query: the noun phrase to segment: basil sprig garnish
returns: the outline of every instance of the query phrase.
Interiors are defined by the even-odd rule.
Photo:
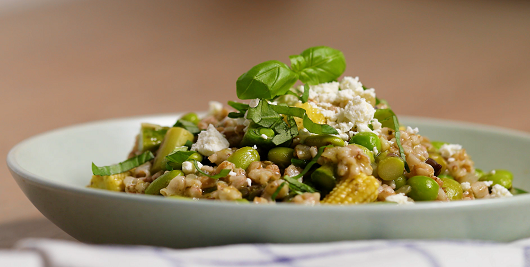
[[[278,96],[287,94],[299,78],[304,84],[313,85],[334,81],[344,72],[346,65],[344,55],[338,50],[324,46],[308,48],[299,55],[290,56],[291,68],[279,61],[273,60],[261,63],[253,67],[248,71],[240,76],[236,82],[237,96],[241,99],[253,99],[257,98],[270,100]]]
[[[154,158],[154,154],[150,151],[146,151],[139,155],[119,163],[107,166],[99,167],[92,163],[92,171],[94,175],[105,176],[121,173],[137,167]]]
[[[398,121],[397,116],[393,115],[392,118],[393,119],[395,135],[396,143],[399,149],[400,155],[400,156],[404,162],[405,168],[405,170],[409,173],[410,173],[410,169],[406,160],[406,158],[403,147],[402,148],[401,142],[399,126],[399,122]]]
[[[200,130],[195,123],[188,121],[180,119],[172,126],[175,127],[180,127],[185,129],[195,135],[201,132],[200,131]]]
[[[345,71],[346,65],[344,56],[341,51],[325,46],[319,46],[307,49],[299,55],[290,56],[291,66],[294,72],[295,72],[299,75],[299,79],[304,83],[311,85],[316,85],[322,83],[330,82],[336,80]]]

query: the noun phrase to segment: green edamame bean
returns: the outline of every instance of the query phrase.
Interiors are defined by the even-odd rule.
[[[260,156],[257,150],[250,147],[242,147],[234,152],[233,154],[229,156],[228,161],[234,163],[236,167],[244,169],[247,169],[251,162],[258,161],[260,160]]]
[[[436,199],[438,194],[439,187],[438,183],[431,178],[426,176],[415,176],[407,179],[407,184],[411,186],[411,190],[407,195],[416,201],[431,201]]]
[[[192,112],[191,112],[182,116],[180,119],[183,120],[191,122],[197,125],[200,121],[200,120],[197,114]]]
[[[395,190],[399,189],[405,185],[406,185],[407,181],[406,177],[403,175],[399,176],[398,178],[394,179],[394,180],[395,186],[396,184]]]
[[[453,179],[454,181],[454,177],[448,174],[441,174],[436,177],[441,178]]]
[[[404,169],[404,162],[400,157],[392,156],[388,156],[378,161],[377,170],[378,176],[382,179],[387,181],[396,179],[401,176],[403,175]]]
[[[374,147],[376,148],[378,152],[381,152],[381,142],[378,136],[375,134],[371,132],[362,132],[353,136],[349,141],[350,144],[358,144],[367,148],[371,151],[374,151]]]
[[[499,184],[504,187],[508,189],[512,189],[513,174],[509,171],[500,169],[496,169],[491,172],[484,175],[478,180],[483,181],[491,181],[494,183],[491,185]]]
[[[442,188],[450,200],[458,200],[462,199],[463,191],[461,184],[453,179],[449,178],[441,178],[439,177],[443,182]]]
[[[331,135],[315,135],[313,136],[309,136],[305,139],[304,144],[310,146],[315,146],[319,147],[329,145],[337,146],[341,146],[341,147],[345,146],[345,142],[339,137]]]
[[[311,181],[317,186],[321,188],[325,191],[330,191],[334,188],[336,184],[336,180],[337,180],[334,174],[335,169],[333,165],[323,165],[315,170],[311,175]]]
[[[146,188],[145,193],[145,194],[156,195],[160,195],[160,190],[166,187],[167,187],[171,180],[178,176],[183,176],[184,174],[182,171],[178,170],[173,170],[162,175],[156,179]]]
[[[268,160],[271,161],[277,165],[282,168],[286,168],[287,167],[291,164],[291,160],[293,157],[294,149],[286,147],[276,147],[268,151]]]

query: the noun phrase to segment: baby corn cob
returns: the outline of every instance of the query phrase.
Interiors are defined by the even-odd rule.
[[[378,189],[381,182],[373,176],[369,176],[361,172],[360,174],[352,177],[344,177],[322,201],[323,204],[355,204],[372,202],[376,200],[378,195]]]

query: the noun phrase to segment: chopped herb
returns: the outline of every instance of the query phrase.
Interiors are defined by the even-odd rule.
[[[137,167],[154,158],[153,152],[149,151],[145,151],[145,152],[137,156],[124,161],[117,164],[107,166],[99,167],[92,163],[92,170],[94,175],[105,176],[121,173]]]
[[[287,182],[285,182],[285,181],[281,183],[272,195],[271,198],[272,200],[276,200],[276,198],[279,193],[283,187]]]
[[[395,135],[396,143],[399,149],[400,155],[400,156],[403,160],[405,165],[405,170],[410,173],[410,169],[407,163],[403,147],[402,148],[401,142],[399,126],[399,122],[398,121],[397,116],[393,115],[393,119]]]
[[[225,169],[221,170],[219,174],[215,175],[210,175],[207,173],[201,170],[198,165],[197,160],[193,160],[190,160],[193,164],[197,171],[205,176],[206,176],[213,179],[217,179],[225,177],[229,174],[231,170],[229,169]]]
[[[200,130],[195,123],[180,119],[182,120],[178,120],[173,126],[174,127],[179,127],[183,128],[187,130],[193,134],[197,134],[201,131]]]
[[[301,100],[304,104],[305,103],[308,101],[309,95],[309,89],[310,89],[309,85],[305,84],[304,87],[304,91],[302,95]]]
[[[182,146],[184,147],[179,147],[173,151],[174,152],[165,157],[166,161],[166,169],[168,170],[181,169],[182,165],[182,163],[186,161],[192,154],[197,153],[194,151],[187,151],[188,147],[186,146]]]
[[[300,182],[296,179],[288,176],[284,176],[283,179],[287,181],[289,183],[289,187],[293,192],[294,190],[297,194],[301,194],[307,192],[313,193],[318,191],[314,189],[314,188],[306,184]]]
[[[326,147],[333,147],[330,145],[326,146],[323,146],[318,149],[318,152],[313,159],[309,162],[301,173],[291,178],[296,179],[297,179],[305,175],[310,169],[318,160],[324,151]]]

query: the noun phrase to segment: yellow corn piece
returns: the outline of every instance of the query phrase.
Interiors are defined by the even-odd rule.
[[[344,177],[322,201],[323,204],[337,204],[341,205],[346,204],[356,204],[373,202],[377,199],[380,182],[373,176],[369,176],[363,173],[353,177]]]
[[[302,108],[306,110],[306,113],[309,118],[310,119],[314,122],[318,124],[325,124],[326,120],[323,114],[316,108],[315,108],[310,104],[306,102],[307,103],[298,103],[294,106],[297,107]],[[295,117],[295,119],[299,130],[303,128],[303,120],[304,119]]]
[[[105,176],[93,175],[90,183],[89,187],[108,190],[113,191],[117,191],[124,192],[125,190],[125,186],[123,182],[126,176],[132,175],[130,171],[127,171],[127,172]]]

